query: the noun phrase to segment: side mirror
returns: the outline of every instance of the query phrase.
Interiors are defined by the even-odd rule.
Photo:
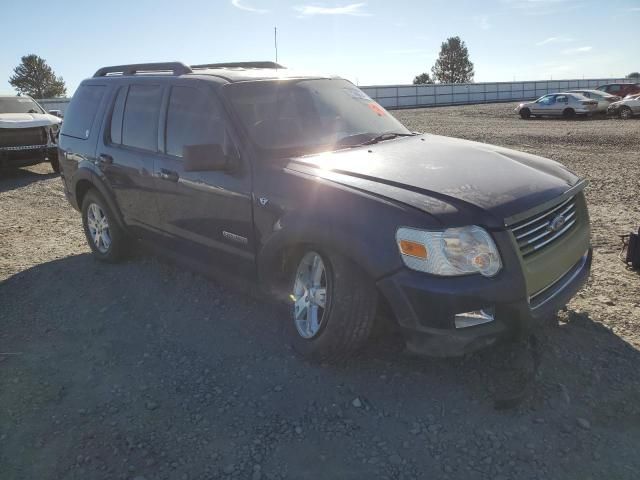
[[[56,116],[60,118],[62,118],[62,114],[61,110],[53,109],[54,110],[49,110],[48,113],[52,115]]]
[[[231,165],[230,159],[224,152],[221,144],[201,144],[197,145],[185,145],[183,148],[184,171],[221,171],[228,170]]]

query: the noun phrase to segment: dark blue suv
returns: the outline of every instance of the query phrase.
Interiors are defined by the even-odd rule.
[[[588,278],[591,261],[588,214],[583,190],[586,183],[557,162],[499,147],[410,131],[352,83],[335,77],[301,75],[269,62],[188,66],[181,63],[129,65],[102,68],[79,86],[68,109],[60,139],[60,159],[66,194],[72,205],[81,211],[85,234],[96,258],[114,262],[127,253],[131,239],[143,239],[205,271],[222,271],[251,278],[292,307],[287,322],[295,349],[313,359],[334,360],[358,348],[370,335],[378,307],[386,303],[405,336],[409,351],[434,355],[458,355],[495,343],[498,339],[523,334],[564,305]]]

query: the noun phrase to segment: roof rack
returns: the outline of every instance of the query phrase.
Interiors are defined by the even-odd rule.
[[[183,63],[179,62],[164,62],[160,63],[147,63],[111,66],[100,68],[92,77],[103,77],[111,74],[130,75],[134,75],[137,73],[160,72],[165,72],[169,71],[173,73],[173,75],[180,75],[188,73],[192,73],[192,69]]]
[[[217,68],[245,68],[268,69],[284,69],[287,68],[275,62],[269,61],[252,61],[248,62],[233,62],[217,63],[205,64],[193,65],[190,67],[196,69]]]

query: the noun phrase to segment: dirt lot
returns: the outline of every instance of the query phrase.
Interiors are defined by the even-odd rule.
[[[45,165],[2,174],[0,178],[0,479],[205,479],[216,478],[267,479],[363,478],[524,479],[640,479],[640,275],[627,270],[618,259],[618,235],[640,224],[640,121],[607,120],[571,121],[542,120],[522,121],[511,115],[512,104],[398,111],[394,113],[412,129],[494,143],[547,156],[563,163],[592,182],[587,193],[592,219],[595,254],[592,280],[561,315],[559,325],[546,327],[540,334],[541,365],[523,404],[512,410],[495,410],[493,401],[505,368],[523,357],[506,345],[455,361],[407,358],[396,336],[380,338],[347,366],[311,365],[299,359],[286,343],[280,310],[239,290],[231,289],[143,252],[124,264],[107,266],[92,261],[83,237],[79,215],[66,203],[59,178]]]

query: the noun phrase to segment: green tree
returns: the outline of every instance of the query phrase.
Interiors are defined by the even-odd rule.
[[[432,84],[434,83],[429,74],[425,72],[416,76],[413,81],[413,84],[416,85],[428,84]]]
[[[457,36],[448,38],[441,46],[439,57],[432,69],[433,76],[439,83],[467,83],[473,81],[474,71],[474,65],[469,59],[469,54],[465,42],[460,39],[461,38]]]
[[[10,77],[9,82],[19,93],[28,95],[38,99],[45,98],[60,97],[66,95],[66,87],[63,78],[56,76],[52,69],[44,59],[34,54],[30,54],[22,57],[21,62],[14,70],[14,74]]]
[[[640,79],[640,72],[633,72],[628,75],[627,74],[627,78]]]

